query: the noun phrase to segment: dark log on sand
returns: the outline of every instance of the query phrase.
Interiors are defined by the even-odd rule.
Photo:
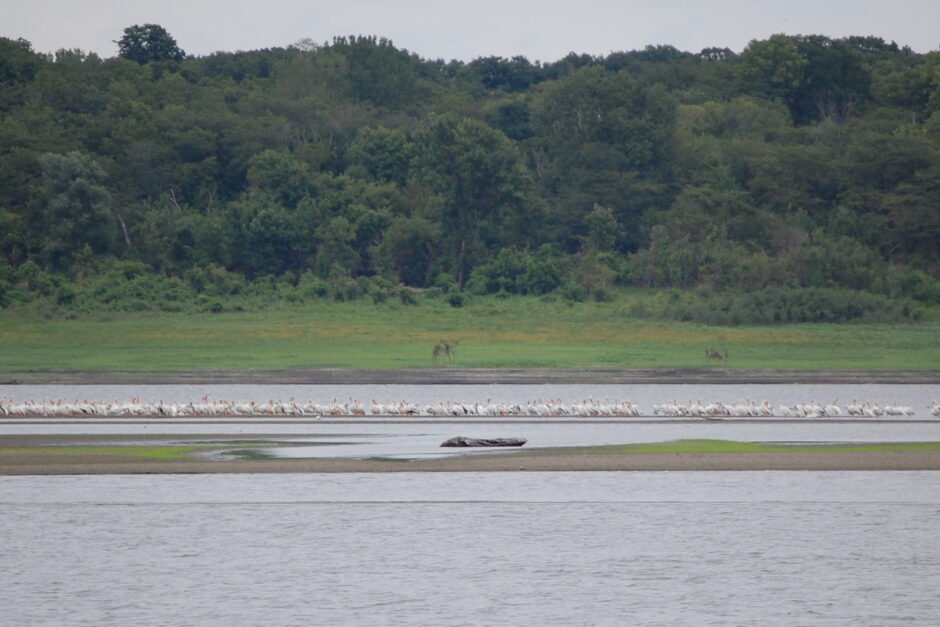
[[[440,445],[442,447],[518,447],[523,445],[528,441],[523,438],[497,438],[487,439],[471,438],[464,436],[457,436],[447,440]]]

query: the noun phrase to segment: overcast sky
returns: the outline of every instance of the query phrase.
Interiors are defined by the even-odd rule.
[[[306,37],[322,44],[337,35],[380,35],[425,58],[470,60],[482,56],[526,56],[531,60],[554,61],[572,51],[602,56],[614,51],[640,49],[651,44],[668,44],[692,53],[711,46],[742,50],[751,39],[764,39],[774,33],[827,35],[834,38],[849,35],[875,35],[922,52],[940,49],[940,0],[643,0],[475,0],[455,3],[442,0],[162,0],[143,2],[129,0],[0,0],[0,36],[29,39],[37,51],[50,52],[63,48],[79,48],[108,58],[117,55],[116,43],[127,25],[151,23],[162,24],[188,54],[201,56],[214,52],[288,46]]]

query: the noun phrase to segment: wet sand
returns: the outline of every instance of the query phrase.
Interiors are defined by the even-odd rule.
[[[127,447],[129,452],[73,450],[70,446],[130,443],[148,444],[138,436],[109,436],[108,442],[103,442],[101,436],[0,436],[0,475],[146,474],[282,473],[553,471],[605,471],[828,470],[940,470],[940,451],[886,451],[870,450],[859,451],[829,450],[824,445],[813,451],[758,453],[647,453],[613,454],[594,448],[551,448],[456,456],[442,459],[409,461],[365,460],[344,458],[314,459],[256,459],[222,460],[205,455],[194,455],[182,460],[154,460],[135,458],[132,445]],[[206,436],[188,436],[184,438],[173,437],[175,443],[204,441]]]
[[[168,372],[135,371],[47,371],[9,372],[0,374],[0,384],[74,384],[78,385],[131,384],[304,384],[319,385],[360,384],[398,384],[421,385],[450,384],[725,384],[731,385],[796,383],[811,384],[940,384],[940,370],[901,371],[881,370],[801,370],[708,368],[680,369],[669,368],[651,369],[469,369],[441,367],[390,370],[309,369],[305,370],[203,370]]]

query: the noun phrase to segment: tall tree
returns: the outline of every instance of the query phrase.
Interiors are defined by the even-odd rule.
[[[539,79],[540,68],[530,63],[525,56],[515,56],[510,59],[506,59],[502,57],[491,56],[476,59],[467,65],[465,69],[466,74],[482,83],[487,89],[494,90],[499,89],[516,92],[526,90]]]
[[[379,265],[395,275],[403,283],[410,286],[425,287],[429,284],[431,277],[431,268],[437,254],[441,237],[439,226],[421,217],[398,218],[387,229],[378,248]]]
[[[182,61],[186,53],[178,46],[176,41],[162,26],[154,24],[132,25],[124,29],[122,38],[116,42],[119,48],[119,56],[143,64],[158,61]]]
[[[71,152],[64,155],[47,153],[41,157],[46,206],[45,217],[46,231],[44,252],[51,265],[58,270],[66,269],[76,254],[87,244],[97,254],[110,252],[114,246],[118,225],[110,206],[110,194],[105,185],[105,172],[92,158],[79,152]]]
[[[453,260],[454,273],[458,286],[462,288],[488,240],[495,244],[504,243],[508,237],[524,238],[533,225],[531,200],[528,195],[531,183],[520,156],[506,136],[484,123],[469,119],[460,120],[450,116],[433,116],[416,131],[416,165],[418,176],[442,198],[440,215],[444,237]]]
[[[742,54],[742,76],[749,85],[764,96],[780,99],[789,107],[794,124],[807,124],[819,121],[844,122],[853,108],[869,98],[871,78],[858,47],[844,40],[833,40],[823,36],[789,36],[777,34],[764,41],[752,41]]]
[[[786,101],[799,87],[807,61],[799,52],[794,38],[781,34],[776,34],[765,40],[752,40],[741,55],[741,74],[746,85],[766,97],[777,98]]]
[[[673,155],[676,108],[674,100],[661,86],[638,83],[627,71],[609,72],[600,67],[580,68],[546,87],[538,96],[534,104],[537,137],[533,140],[544,149],[544,156],[536,163],[542,185],[556,197],[553,207],[559,230],[558,237],[568,250],[577,250],[585,234],[584,217],[597,204],[613,209],[619,223],[629,232],[635,232],[639,215],[655,203],[659,203],[664,192],[663,183],[670,179]],[[625,240],[620,248],[632,248],[635,242]]]
[[[6,111],[12,105],[20,103],[23,91],[23,86],[31,81],[44,65],[44,59],[33,51],[30,42],[23,39],[12,40],[4,37],[0,37],[0,112]]]
[[[365,127],[360,130],[347,151],[347,159],[350,165],[362,167],[372,177],[380,180],[403,184],[407,176],[408,166],[407,141],[403,132],[396,129],[391,129],[383,127]]]
[[[375,37],[336,37],[328,50],[341,54],[348,62],[347,81],[349,95],[354,98],[366,100],[376,105],[392,108],[416,105],[419,90],[417,70],[418,62],[415,56],[402,49],[397,49],[389,39]]]

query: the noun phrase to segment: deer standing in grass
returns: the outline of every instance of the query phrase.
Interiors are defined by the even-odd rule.
[[[726,349],[723,354],[717,350],[712,348],[708,348],[705,352],[706,361],[721,361],[726,363],[728,358],[728,352]]]
[[[456,347],[459,341],[451,342],[443,340],[440,340],[434,347],[432,351],[432,361],[437,362],[442,356],[446,357],[449,362],[454,362],[456,351]]]

